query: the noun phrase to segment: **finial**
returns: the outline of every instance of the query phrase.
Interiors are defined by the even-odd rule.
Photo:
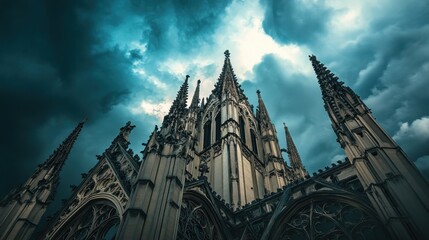
[[[198,79],[197,84],[200,84],[201,82],[201,80],[199,80]]]
[[[209,168],[206,161],[201,161],[199,165],[199,169],[197,170],[199,170],[201,174],[200,176],[204,176],[204,174],[209,172]]]
[[[129,121],[124,125],[126,126],[121,127],[120,130],[122,133],[127,131],[129,132],[136,127],[134,126],[136,125],[130,125],[132,124],[131,121]]]
[[[189,81],[188,80],[190,76],[188,75],[186,75],[186,77],[185,81]]]
[[[229,58],[230,57],[230,53],[229,50],[226,50],[224,53],[226,58]]]
[[[256,92],[259,97],[261,92],[261,91],[258,89]]]
[[[286,125],[284,121],[283,124],[285,131],[289,132],[287,125]]]

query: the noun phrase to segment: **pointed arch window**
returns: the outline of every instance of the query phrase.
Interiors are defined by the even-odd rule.
[[[221,136],[221,116],[220,111],[216,116],[215,120],[216,128],[216,132],[215,136],[216,142],[220,140]]]
[[[203,148],[205,149],[209,147],[210,146],[211,134],[211,122],[209,119],[204,125],[204,131]]]
[[[244,144],[246,144],[245,129],[245,124],[244,120],[242,116],[240,116],[239,119],[240,134],[241,140],[242,140]]]
[[[310,199],[302,200],[297,204],[290,207],[280,215],[278,222],[273,225],[273,230],[268,237],[270,239],[280,239],[287,235],[291,239],[391,239],[387,230],[373,212],[371,208],[363,204],[352,201],[344,196],[323,197],[319,195]]]
[[[226,239],[218,223],[219,222],[211,210],[211,206],[206,204],[205,202],[201,202],[195,195],[190,195],[188,198],[185,194],[183,200],[181,207],[179,221],[177,238],[178,240],[203,239],[208,239],[219,240]]]
[[[256,135],[253,129],[251,129],[251,134],[252,148],[255,154],[258,154],[258,151],[256,139]]]
[[[48,233],[47,239],[113,239],[117,232],[120,221],[119,215],[117,209],[109,202],[105,201],[89,202],[73,217],[67,220],[66,224],[62,228],[58,229],[55,235],[48,236],[53,232]]]

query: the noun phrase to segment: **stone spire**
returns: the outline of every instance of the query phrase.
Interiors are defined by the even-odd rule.
[[[187,112],[188,87],[188,83],[189,75],[186,75],[186,78],[184,82],[180,88],[177,94],[176,98],[173,102],[172,106],[170,108],[169,112],[164,118],[164,120],[162,126],[164,128],[167,126],[173,124],[171,123],[176,123],[183,120]],[[174,124],[172,125],[176,125],[178,124]],[[175,126],[170,126],[173,127]]]
[[[224,64],[222,70],[214,89],[211,93],[221,98],[223,93],[230,93],[231,95],[241,99],[242,98],[246,99],[246,98],[241,87],[238,83],[238,81],[232,67],[230,60],[230,54],[229,50],[224,51],[225,57]]]
[[[356,114],[369,111],[369,110],[356,94],[348,86],[344,86],[344,82],[338,81],[338,77],[337,77],[328,69],[321,63],[317,60],[316,56],[312,55],[309,57],[312,64],[315,72],[317,76],[320,87],[322,92],[322,96],[325,104],[325,108],[328,112],[331,119],[337,124],[342,122],[346,119],[356,115]]]
[[[197,82],[197,86],[195,90],[194,94],[190,107],[190,109],[194,109],[198,108],[199,100],[200,85],[201,81],[199,79]]]
[[[297,149],[295,145],[291,135],[285,123],[283,123],[286,137],[287,148],[286,153],[287,151],[290,162],[292,168],[297,169],[301,168],[304,169],[302,162]]]
[[[271,121],[267,110],[263,100],[261,96],[261,92],[257,89],[258,101],[258,106],[256,114],[256,119],[259,123],[259,131],[261,138],[261,145],[264,151],[264,157],[266,176],[266,183],[265,188],[267,192],[275,192],[278,188],[282,188],[287,184],[285,176],[286,170],[283,158],[282,158],[280,146],[278,142],[277,133],[274,125]]]
[[[49,157],[44,163],[40,164],[33,175],[20,187],[11,191],[0,203],[0,239],[29,239],[37,226],[46,210],[48,204],[53,200],[59,181],[59,175],[62,167],[71,150],[72,147],[83,127],[85,121],[81,121],[72,132]]]
[[[355,169],[364,190],[386,227],[390,229],[397,239],[423,239],[429,235],[427,224],[429,220],[429,198],[428,183],[402,150],[384,130],[372,115],[370,111],[357,95],[348,87],[344,86],[342,82],[312,55],[310,59],[319,82],[326,110],[331,120],[333,129],[337,136],[337,140],[345,151],[346,156]]]
[[[129,140],[129,136],[131,132],[135,127],[129,120],[124,126],[120,128],[120,132],[119,133],[112,142],[111,147],[110,145],[109,150],[111,150],[115,147],[116,143],[118,143],[125,149],[127,149],[130,143]]]
[[[257,117],[260,121],[264,121],[268,123],[271,122],[268,112],[266,108],[263,100],[261,96],[261,91],[259,90],[257,90],[258,100],[258,106]]]
[[[86,120],[85,118],[84,120],[80,122],[70,134],[60,145],[49,157],[42,165],[40,168],[50,169],[49,173],[51,178],[56,181],[59,176],[60,171],[72,148],[78,136],[81,131]],[[46,176],[45,179],[47,178]]]
[[[185,110],[187,106],[188,92],[188,80],[190,76],[186,74],[186,78],[184,82],[180,88],[177,94],[176,98],[173,103],[169,111],[168,115],[178,113],[179,115],[184,114]]]
[[[190,113],[195,114],[187,110],[188,86],[188,80],[189,76],[187,75],[185,81],[182,85],[170,109],[169,113],[165,116],[161,131],[156,127],[148,142],[144,151],[144,157],[135,181],[136,183],[131,194],[127,207],[123,216],[123,221],[117,235],[116,239],[176,239],[178,226],[176,223],[180,216],[181,203],[184,189],[186,165],[193,160],[191,137],[192,132],[186,128]]]

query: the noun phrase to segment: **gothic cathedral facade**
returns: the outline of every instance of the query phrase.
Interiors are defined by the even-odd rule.
[[[310,176],[305,168],[288,128],[284,126],[287,148],[283,150],[279,145],[276,128],[271,120],[261,95],[258,90],[258,108],[254,111],[238,82],[231,65],[230,54],[226,51],[222,72],[210,96],[200,103],[200,80],[188,108],[188,76],[187,76],[161,126],[155,127],[145,146],[142,160],[129,148],[129,136],[134,126],[129,122],[122,127],[110,146],[97,158],[98,162],[88,173],[82,174],[83,182],[73,188],[73,192],[61,211],[51,219],[42,232],[34,233],[57,188],[60,170],[84,124],[80,122],[70,135],[21,187],[13,190],[0,202],[0,239],[234,239],[429,239],[429,190],[427,182],[401,149],[376,122],[369,109],[353,91],[345,85],[314,56],[309,56],[322,92],[324,105],[339,143],[348,157]],[[288,164],[283,157],[282,152],[288,153]]]

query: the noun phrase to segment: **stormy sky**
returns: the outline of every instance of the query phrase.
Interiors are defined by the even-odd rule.
[[[190,75],[190,90],[192,94],[198,78],[202,81],[202,96],[208,97],[221,70],[225,50],[230,49],[232,64],[245,93],[253,104],[257,105],[256,90],[260,89],[271,117],[276,126],[281,146],[286,147],[282,121],[288,125],[307,170],[311,173],[345,157],[337,142],[324,109],[317,81],[308,58],[308,54],[314,54],[361,97],[370,108],[382,127],[395,139],[426,176],[429,177],[429,8],[426,0],[341,1],[293,0],[239,1],[138,0],[84,1],[79,0],[49,1],[34,1],[6,0],[1,3],[0,14],[0,105],[1,113],[0,160],[0,196],[6,194],[10,189],[26,180],[72,130],[83,117],[88,120],[63,169],[58,199],[69,196],[68,185],[80,183],[80,173],[88,171],[97,162],[95,155],[101,153],[108,147],[120,128],[130,119],[136,126],[131,137],[132,147],[136,153],[140,152],[155,124],[160,124],[186,74]]]

